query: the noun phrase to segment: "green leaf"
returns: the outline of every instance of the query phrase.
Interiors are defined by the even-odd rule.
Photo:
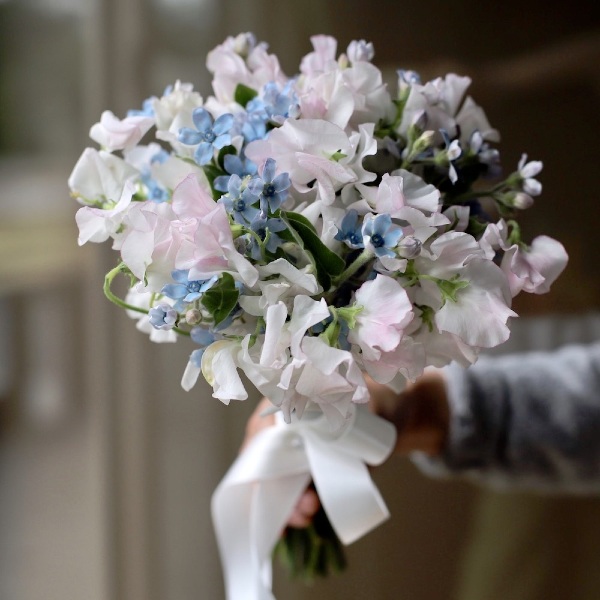
[[[210,313],[214,320],[214,324],[218,325],[227,318],[236,305],[239,297],[239,292],[235,285],[235,281],[231,274],[227,273],[223,273],[218,283],[211,288],[202,295],[201,300],[202,304]]]
[[[314,226],[304,215],[290,211],[285,211],[285,215],[290,219],[296,222],[302,223],[303,225],[307,227],[315,233],[317,232]]]
[[[240,83],[237,86],[234,93],[234,100],[243,107],[245,108],[248,102],[249,102],[259,94],[253,89]]]
[[[322,287],[324,291],[330,290],[332,278],[341,274],[345,268],[345,261],[335,253],[325,246],[316,233],[314,228],[306,218],[291,212],[286,213],[282,212],[281,217],[288,227],[295,240],[304,251],[308,258],[315,268],[318,282]]]

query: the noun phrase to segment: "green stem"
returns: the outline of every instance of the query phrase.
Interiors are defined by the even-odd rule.
[[[149,314],[149,310],[129,304],[124,301],[113,293],[111,289],[112,282],[119,273],[128,274],[129,270],[124,263],[121,263],[109,272],[105,277],[103,289],[106,297],[113,303],[122,308],[144,314]],[[181,329],[178,327],[174,327],[173,330],[180,335],[190,336],[189,332]]]
[[[374,254],[370,250],[365,249],[342,273],[333,280],[334,285],[338,286],[345,281],[351,277],[362,267],[374,258]]]

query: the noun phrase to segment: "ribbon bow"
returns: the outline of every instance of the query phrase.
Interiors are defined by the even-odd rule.
[[[324,509],[337,535],[344,544],[351,544],[388,518],[389,513],[381,495],[372,480],[366,465],[378,465],[385,461],[395,445],[396,431],[390,423],[358,406],[343,431],[334,433],[323,414],[312,418],[307,412],[301,420],[286,425],[281,419],[275,426],[264,429],[252,440],[231,467],[212,496],[212,515],[224,573],[227,600],[275,600],[272,593],[271,556],[274,547],[297,501],[312,479]]]

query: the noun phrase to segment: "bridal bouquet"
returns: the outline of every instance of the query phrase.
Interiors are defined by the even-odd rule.
[[[508,176],[501,176],[497,131],[491,127],[483,111],[467,93],[470,78],[451,74],[423,83],[415,71],[397,71],[397,85],[388,88],[373,60],[372,44],[355,40],[338,56],[335,39],[323,35],[312,38],[313,50],[302,59],[298,76],[286,77],[274,55],[249,33],[230,38],[208,54],[207,67],[213,75],[212,94],[205,97],[180,81],[121,118],[106,110],[89,134],[101,149],[86,148],[68,180],[74,198],[83,205],[78,211],[79,243],[111,241],[121,260],[105,279],[106,296],[127,310],[153,342],[171,342],[188,337],[194,345],[181,384],[191,390],[201,373],[220,401],[243,400],[248,396],[240,372],[280,410],[286,422],[302,417],[307,406],[322,412],[332,431],[342,431],[357,405],[369,401],[365,375],[399,390],[407,380],[415,381],[427,366],[439,367],[454,361],[466,366],[475,361],[481,349],[495,347],[510,337],[511,299],[520,292],[545,293],[567,263],[563,245],[545,235],[528,242],[522,239],[517,219],[520,211],[530,208],[543,187],[536,178],[543,165],[524,156]],[[126,298],[115,296],[110,284],[120,272],[130,279]]]

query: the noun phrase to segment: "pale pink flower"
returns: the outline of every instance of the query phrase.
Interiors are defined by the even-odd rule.
[[[354,172],[331,158],[339,153],[346,154],[351,150],[349,138],[342,129],[327,121],[308,119],[288,120],[280,127],[272,131],[266,140],[259,140],[249,143],[246,149],[246,156],[259,165],[271,158],[275,160],[280,171],[289,173],[293,188],[302,194],[312,192],[313,188],[307,185],[316,179],[318,192],[325,202],[332,202],[334,193],[344,185],[357,178]]]
[[[387,276],[378,274],[375,279],[362,284],[355,294],[355,306],[363,309],[356,315],[356,326],[350,330],[348,337],[349,342],[359,345],[366,360],[376,360],[380,357],[382,352],[391,352],[397,347],[401,340],[404,330],[414,316],[411,303],[405,291],[397,281]]]
[[[144,136],[154,125],[154,117],[150,116],[128,116],[121,120],[110,111],[103,111],[100,122],[93,125],[90,131],[90,137],[104,148],[110,151],[123,150],[129,150],[136,146]]]
[[[258,279],[258,270],[242,255],[237,250],[234,243],[227,213],[222,204],[215,204],[214,210],[197,220],[193,243],[185,240],[181,245],[176,260],[176,269],[190,269],[190,278],[194,280],[201,280],[208,279],[214,275],[218,275],[225,271],[230,272],[235,278],[236,274],[246,285],[251,287],[255,285]]]
[[[315,35],[310,38],[314,49],[313,51],[302,58],[300,66],[300,71],[305,75],[311,75],[335,69],[337,65],[336,59],[337,45],[336,39],[330,36],[322,35]]]
[[[501,267],[508,278],[513,297],[521,291],[538,294],[547,293],[553,283],[566,267],[568,260],[568,255],[563,245],[552,237],[542,235],[535,238],[528,249],[514,245],[505,252],[501,263]]]

